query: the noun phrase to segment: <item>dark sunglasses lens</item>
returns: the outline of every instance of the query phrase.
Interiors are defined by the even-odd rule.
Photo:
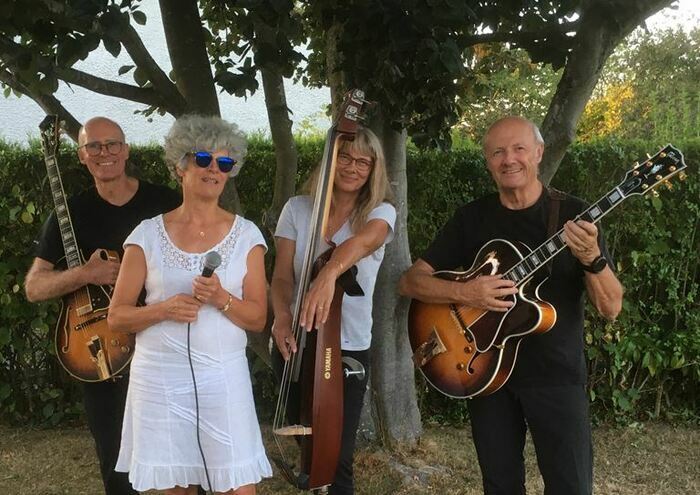
[[[197,152],[193,155],[195,156],[195,161],[198,166],[204,168],[209,166],[212,160],[212,156],[210,153],[204,152]]]
[[[222,173],[229,173],[232,169],[236,162],[235,160],[229,157],[218,157],[217,161],[219,168]]]

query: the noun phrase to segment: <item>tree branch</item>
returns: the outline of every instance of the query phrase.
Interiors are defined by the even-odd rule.
[[[98,77],[73,68],[55,67],[55,73],[58,78],[63,81],[70,84],[74,84],[99,94],[121,98],[148,105],[156,106],[160,106],[169,111],[169,105],[159,97],[158,93],[152,88],[143,88]]]
[[[179,91],[176,86],[169,78],[152,57],[144,45],[136,30],[130,24],[116,33],[115,33],[139,69],[144,71],[156,92],[160,94],[163,101],[168,102],[168,112],[177,117],[187,112],[188,107],[188,103]]]
[[[98,77],[76,69],[57,66],[50,57],[43,56],[37,59],[37,69],[46,74],[53,74],[59,79],[67,83],[79,86],[99,94],[121,98],[143,104],[162,107],[170,113],[177,110],[160,96],[153,88],[143,88]],[[0,57],[15,73],[17,68],[13,62],[19,54],[28,49],[4,36],[0,36]]]
[[[58,99],[51,95],[42,94],[31,90],[7,70],[0,70],[0,81],[15,90],[29,97],[34,101],[48,114],[54,114],[58,115],[59,119],[65,123],[64,128],[65,132],[73,141],[77,143],[79,130],[81,125],[70,112],[68,112]]]
[[[500,42],[515,42],[519,44],[531,43],[554,35],[560,35],[572,32],[577,32],[581,24],[580,19],[575,21],[559,24],[555,24],[542,30],[536,31],[498,32],[471,35],[463,35],[459,37],[460,46],[471,46],[483,43]]]

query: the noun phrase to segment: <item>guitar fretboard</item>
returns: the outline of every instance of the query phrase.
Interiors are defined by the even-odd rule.
[[[503,278],[514,281],[519,286],[529,279],[533,273],[542,267],[567,246],[564,240],[563,235],[564,232],[562,228],[555,234],[525,257],[504,274]],[[626,197],[621,189],[622,185],[618,185],[587,209],[578,215],[574,220],[582,219],[589,222],[596,223],[606,214],[622,202]]]
[[[65,194],[55,155],[45,151],[45,160],[48,178],[54,202],[56,215],[66,258],[67,268],[73,268],[81,265],[82,261],[79,253]]]

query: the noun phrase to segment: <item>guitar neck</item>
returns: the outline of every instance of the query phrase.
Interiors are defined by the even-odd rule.
[[[564,232],[562,228],[559,231],[531,252],[504,274],[504,278],[514,281],[519,286],[528,281],[533,274],[553,258],[567,246],[564,240]],[[619,185],[612,189],[596,202],[574,218],[574,221],[581,219],[595,224],[610,211],[623,202],[627,197]]]
[[[68,206],[55,154],[46,151],[44,152],[48,178],[54,203],[56,215],[66,258],[67,268],[73,268],[82,265],[82,263]]]

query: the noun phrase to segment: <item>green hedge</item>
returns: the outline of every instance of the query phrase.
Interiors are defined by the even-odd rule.
[[[603,225],[626,292],[624,311],[616,322],[609,325],[589,313],[585,328],[591,379],[590,392],[596,417],[627,421],[651,417],[697,419],[698,401],[696,386],[700,373],[699,243],[700,235],[700,184],[693,165],[700,159],[700,141],[681,143],[690,169],[688,180],[658,199],[632,198],[605,219]],[[37,143],[24,147],[0,143],[0,327],[0,420],[15,423],[23,422],[52,424],[79,419],[81,409],[79,388],[62,372],[52,355],[52,334],[58,303],[29,304],[22,291],[24,276],[30,264],[32,241],[52,207],[43,161]],[[456,149],[449,153],[408,149],[409,210],[409,237],[414,258],[423,251],[439,228],[458,205],[494,189],[477,149]],[[644,143],[607,141],[571,147],[552,185],[592,202],[622,179],[629,166],[653,147]],[[255,137],[250,142],[247,162],[237,180],[244,215],[259,224],[272,196],[275,161],[271,142]],[[417,384],[423,417],[439,421],[462,421],[467,415],[464,401],[448,400],[431,390],[419,379]],[[174,185],[163,165],[161,151],[154,147],[133,147],[131,153],[132,174],[151,181]],[[76,159],[73,147],[62,147],[58,156],[67,192],[75,192],[90,185],[90,179]],[[323,147],[320,140],[299,140],[299,183],[317,161]],[[256,366],[254,371],[261,402],[270,401],[269,373]]]

